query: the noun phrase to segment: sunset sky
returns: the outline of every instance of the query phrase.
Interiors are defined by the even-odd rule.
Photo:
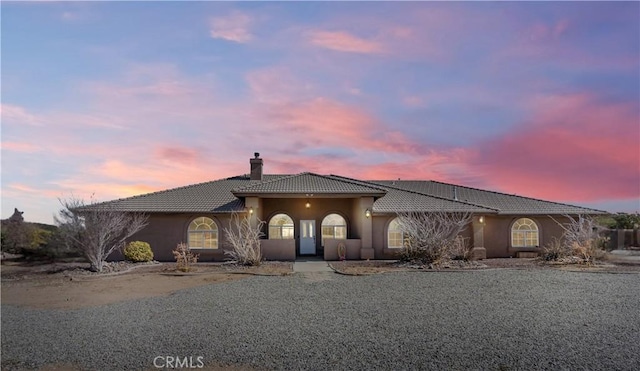
[[[17,206],[28,221],[51,223],[59,205],[58,198],[77,197],[109,200],[247,173],[253,152],[261,152],[266,173],[293,173],[307,171],[367,179],[420,179],[435,180],[618,212],[640,211],[640,2],[471,2],[437,3],[339,2],[325,3],[137,2],[17,3],[2,1],[1,79],[2,157],[2,218],[8,218]]]

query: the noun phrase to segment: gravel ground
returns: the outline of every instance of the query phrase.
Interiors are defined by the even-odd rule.
[[[360,277],[323,273],[277,277],[255,277],[179,291],[174,295],[69,311],[32,310],[2,305],[2,370],[36,368],[46,364],[71,364],[83,369],[114,370],[154,370],[153,361],[156,356],[201,357],[204,364],[232,364],[260,369],[322,370],[481,369],[505,370],[526,369],[640,370],[640,274],[600,274],[546,270],[489,269],[465,272],[401,272]]]

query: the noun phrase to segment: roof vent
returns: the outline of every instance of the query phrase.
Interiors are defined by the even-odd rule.
[[[455,185],[453,188],[453,200],[458,201],[457,188]]]
[[[263,166],[263,161],[259,156],[261,155],[257,152],[254,153],[254,158],[250,159],[250,180],[257,180],[261,181],[262,180]]]

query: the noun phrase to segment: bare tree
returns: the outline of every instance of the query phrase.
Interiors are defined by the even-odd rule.
[[[549,216],[555,222],[564,230],[560,244],[566,253],[559,255],[565,255],[576,254],[588,264],[601,257],[603,251],[599,248],[602,241],[600,234],[603,228],[594,217],[587,215],[577,215],[575,218],[569,215],[563,215],[569,222],[562,223]]]
[[[258,221],[257,225],[253,226],[250,219],[247,215],[240,217],[239,214],[234,212],[231,217],[230,227],[224,229],[226,239],[232,246],[234,250],[225,250],[225,254],[229,255],[233,259],[239,264],[246,265],[260,265],[262,260],[260,245],[260,239],[263,235],[262,228],[265,223],[264,221]]]
[[[456,246],[456,240],[460,233],[465,230],[471,221],[472,217],[472,213],[460,212],[455,213],[440,211],[426,213],[420,212],[412,212],[398,213],[398,224],[404,235],[404,247],[401,258],[405,260],[419,260],[427,264],[440,262],[451,258],[452,249]]]
[[[115,250],[124,247],[126,240],[134,234],[143,229],[148,223],[148,215],[139,213],[130,213],[117,210],[114,206],[107,203],[99,203],[93,200],[87,205],[82,199],[78,199],[73,198],[60,200],[63,207],[59,212],[59,216],[54,216],[55,223],[59,226],[60,233],[66,245],[81,252],[91,265],[91,271],[102,272],[106,258]]]

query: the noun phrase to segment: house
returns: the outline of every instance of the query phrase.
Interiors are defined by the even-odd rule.
[[[229,227],[231,216],[234,212],[249,216],[256,226],[259,219],[266,222],[261,247],[264,258],[272,260],[294,260],[299,256],[320,256],[327,260],[338,260],[338,245],[346,247],[346,259],[390,259],[402,246],[403,236],[395,220],[398,212],[428,212],[437,210],[449,212],[468,212],[473,214],[472,221],[464,233],[476,258],[516,257],[538,252],[544,245],[563,233],[557,222],[563,220],[563,215],[603,214],[598,210],[433,181],[407,180],[364,181],[336,175],[321,175],[307,172],[287,175],[263,174],[263,161],[257,152],[250,160],[250,174],[243,175],[107,202],[111,206],[120,211],[149,213],[149,225],[131,239],[150,242],[156,259],[162,261],[174,261],[172,251],[178,243],[185,242],[200,255],[200,261],[217,261],[225,259],[224,250],[231,247],[226,243],[224,230]]]

